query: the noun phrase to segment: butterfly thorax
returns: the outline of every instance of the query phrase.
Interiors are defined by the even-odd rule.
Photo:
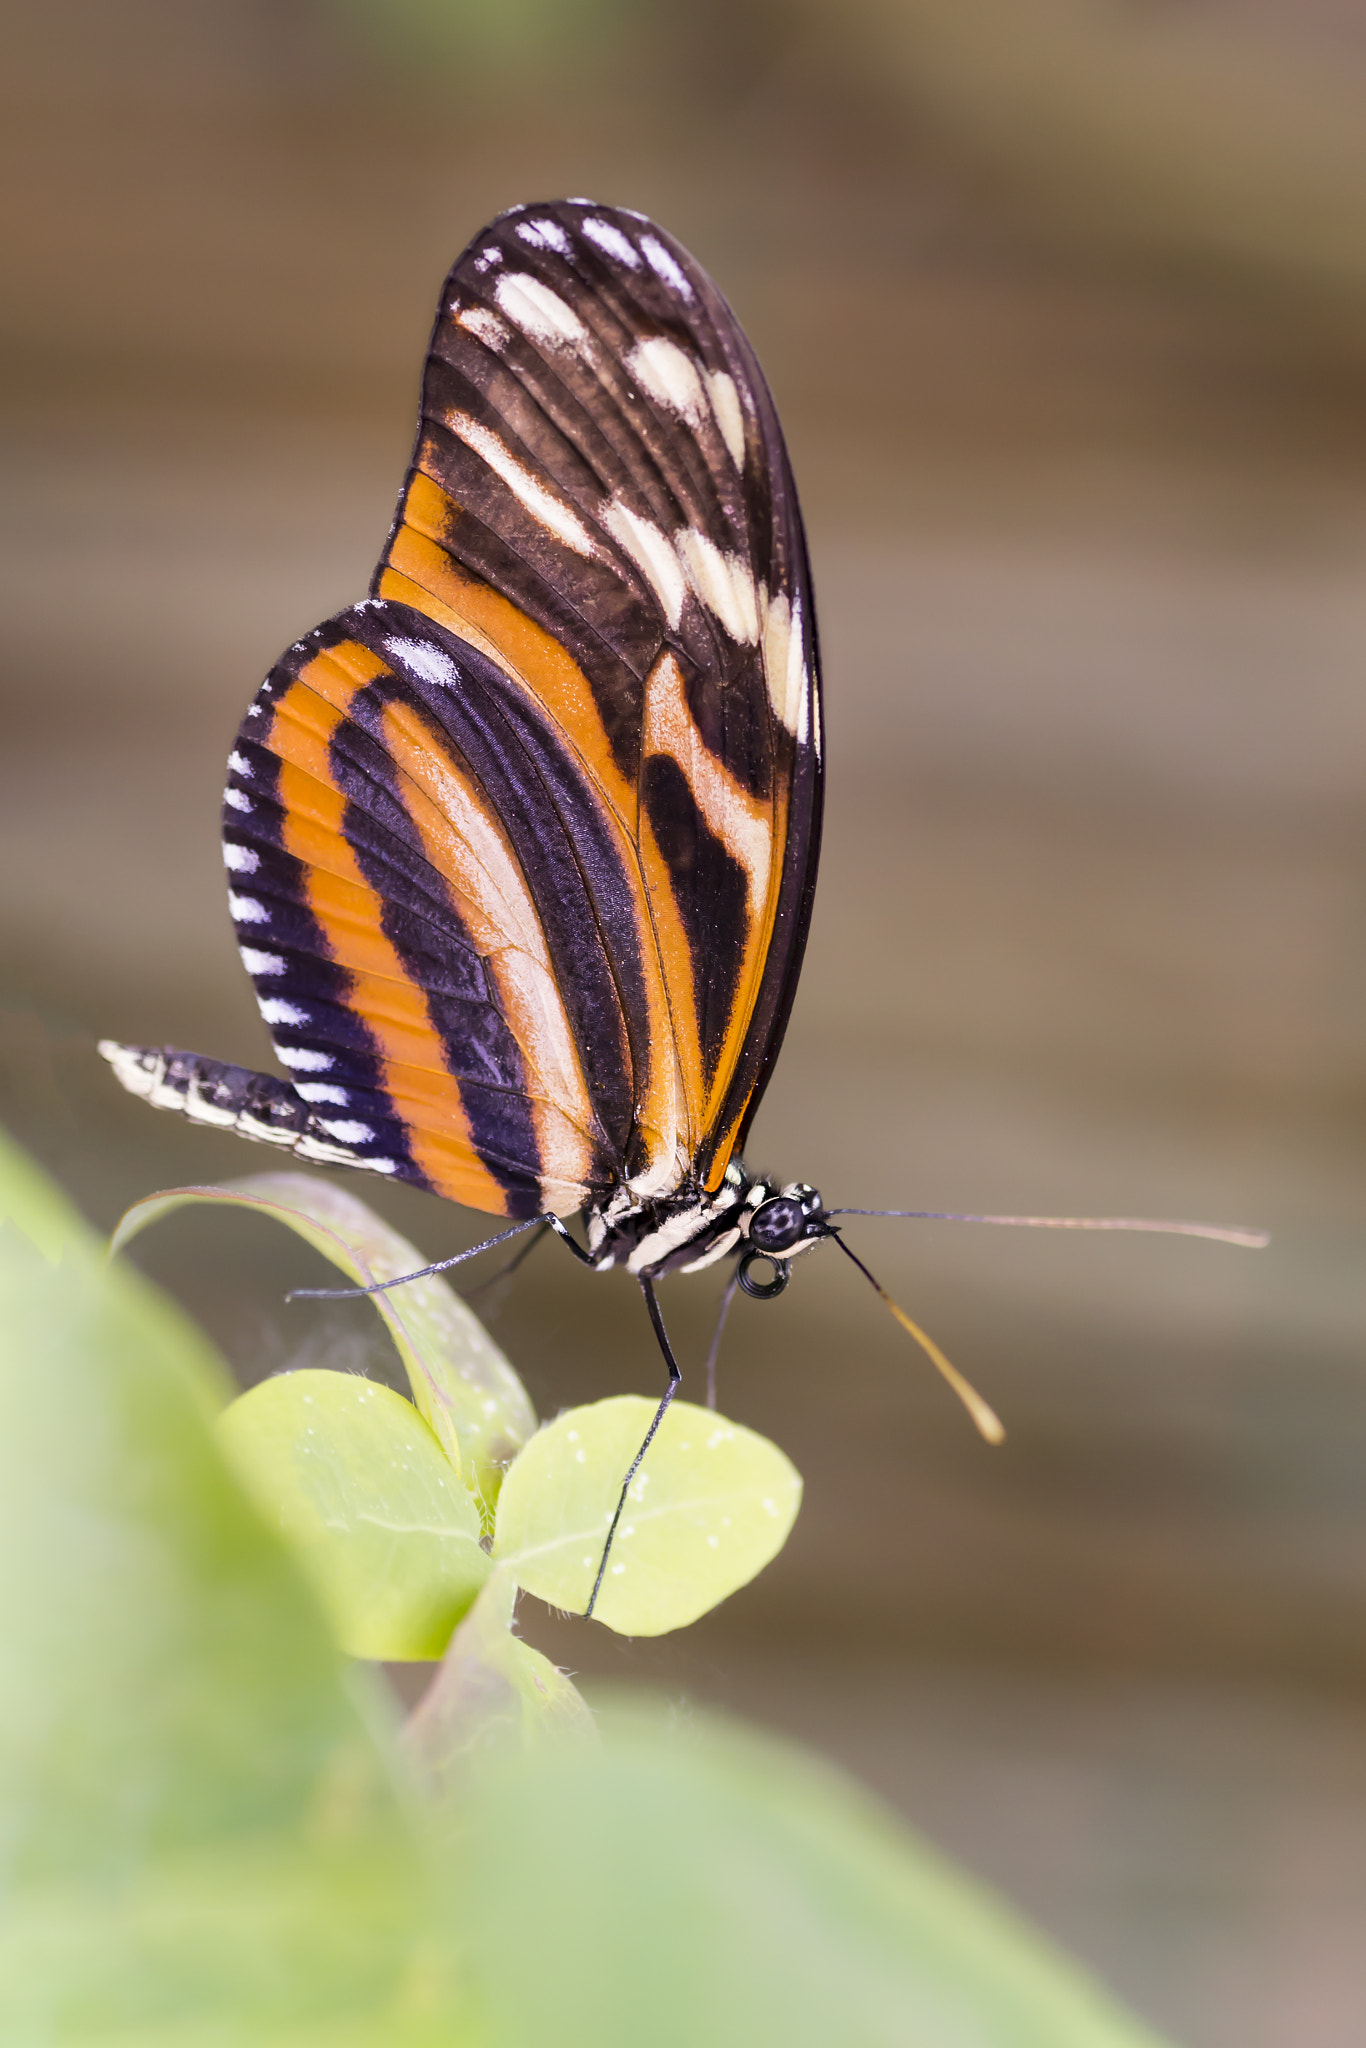
[[[731,1161],[719,1188],[712,1192],[688,1183],[664,1197],[641,1201],[624,1186],[584,1213],[589,1252],[598,1271],[621,1265],[638,1277],[655,1280],[671,1272],[696,1272],[735,1251],[749,1252],[783,1265],[827,1234],[824,1206],[818,1192],[807,1183],[778,1184],[771,1176],[752,1174],[741,1162]]]

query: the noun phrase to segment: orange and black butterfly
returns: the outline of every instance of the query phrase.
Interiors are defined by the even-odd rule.
[[[123,1085],[152,1102],[325,1164],[368,1168],[525,1227],[542,1220],[598,1269],[624,1264],[640,1281],[671,1375],[655,1427],[679,1379],[653,1291],[657,1278],[738,1254],[736,1281],[755,1295],[781,1292],[792,1256],[838,1231],[815,1190],[750,1174],[740,1154],[792,1008],[816,882],[822,795],[820,676],[810,573],[797,497],[772,397],[742,328],[712,281],[678,244],[641,215],[577,200],[514,208],[477,236],[446,278],[426,361],[417,444],[370,595],[291,647],[256,694],[230,757],[222,833],[238,942],[287,1079],[171,1050],[102,1046]],[[562,1220],[582,1213],[586,1250]]]

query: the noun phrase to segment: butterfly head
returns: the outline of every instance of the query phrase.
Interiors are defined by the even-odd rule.
[[[741,1257],[738,1272],[740,1288],[755,1299],[770,1299],[783,1292],[790,1276],[790,1260],[831,1233],[821,1195],[811,1184],[793,1182],[774,1192],[757,1183],[756,1192],[762,1190],[763,1196],[740,1227],[747,1247]],[[756,1278],[755,1267],[766,1263],[769,1268],[768,1278]]]

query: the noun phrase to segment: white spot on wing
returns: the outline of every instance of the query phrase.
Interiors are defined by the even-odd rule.
[[[736,385],[728,373],[722,371],[708,374],[708,379],[712,408],[726,446],[737,468],[743,472],[745,451],[745,437],[743,413]]]
[[[222,849],[224,865],[230,872],[244,874],[255,873],[259,866],[259,857],[254,849],[232,843],[225,842]]]
[[[686,584],[681,565],[668,539],[661,530],[620,502],[609,502],[600,514],[603,525],[641,570],[659,599],[671,628],[678,626],[686,591]]]
[[[689,527],[676,536],[675,544],[690,584],[699,599],[707,605],[734,641],[741,644],[757,644],[759,633],[757,596],[748,566],[736,554],[724,555],[707,536]]]
[[[695,427],[700,425],[705,415],[706,401],[696,364],[679,345],[665,336],[655,336],[639,343],[627,358],[627,365],[639,386],[660,404]]]
[[[359,1144],[372,1140],[375,1134],[371,1125],[352,1119],[329,1120],[319,1118],[320,1128],[344,1144]]]
[[[561,297],[538,279],[525,273],[508,273],[499,280],[495,293],[500,309],[513,324],[535,339],[554,346],[572,345],[587,339],[587,331],[576,313]]]
[[[229,891],[228,902],[231,916],[238,922],[253,924],[267,924],[270,920],[270,911],[256,899]]]
[[[640,265],[640,254],[625,235],[610,222],[597,218],[588,218],[581,222],[581,233],[603,252],[632,269],[638,269]]]
[[[686,276],[668,250],[652,234],[641,237],[641,247],[651,267],[660,278],[690,302],[694,297],[693,289]]]
[[[789,733],[804,739],[803,726],[808,695],[803,654],[800,601],[790,609],[785,593],[779,593],[766,604],[763,640],[763,654],[766,682],[774,713]]]
[[[491,431],[465,414],[456,413],[449,415],[447,423],[453,433],[485,461],[533,516],[557,538],[583,556],[592,558],[596,552],[591,536],[575,512],[542,484]]]
[[[488,248],[480,256],[475,259],[474,267],[482,273],[487,271],[503,261],[503,251],[496,245]]]
[[[243,945],[239,950],[243,964],[249,974],[256,976],[268,976],[286,972],[287,964],[283,957],[273,953],[265,952]]]
[[[533,246],[556,250],[562,254],[568,254],[570,245],[565,230],[552,220],[542,219],[519,223],[515,231],[519,238]]]
[[[322,1083],[298,1082],[295,1086],[295,1093],[311,1104],[327,1104],[343,1107],[349,1106],[350,1096],[347,1090],[334,1084]]]
[[[454,302],[451,309],[456,317],[457,324],[472,334],[493,352],[501,352],[510,338],[508,329],[492,310],[484,307],[460,307],[459,302]]]
[[[224,801],[226,805],[240,812],[249,813],[253,808],[251,799],[244,793],[230,786],[224,789]]]
[[[325,1072],[330,1070],[334,1063],[330,1055],[313,1049],[293,1046],[277,1046],[277,1054],[283,1064],[295,1070],[307,1072]]]
[[[246,778],[251,778],[254,772],[250,763],[235,750],[229,756],[228,765],[229,769]]]
[[[310,1020],[308,1013],[296,1004],[279,997],[261,997],[259,1001],[259,1009],[266,1022],[273,1024],[301,1026],[308,1024]]]
[[[459,686],[459,673],[453,661],[440,648],[415,639],[392,636],[385,640],[385,652],[396,664],[428,683],[453,690]]]

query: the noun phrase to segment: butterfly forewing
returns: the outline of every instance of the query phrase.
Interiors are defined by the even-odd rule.
[[[447,279],[425,371],[417,448],[371,596],[295,647],[263,686],[238,738],[223,815],[239,940],[282,1059],[339,1153],[497,1214],[574,1211],[626,1181],[643,1197],[719,1182],[777,1049],[800,961],[818,848],[820,772],[814,623],[800,518],[773,405],[747,342],[715,287],[680,248],[639,216],[574,202],[518,209],[476,238]]]

